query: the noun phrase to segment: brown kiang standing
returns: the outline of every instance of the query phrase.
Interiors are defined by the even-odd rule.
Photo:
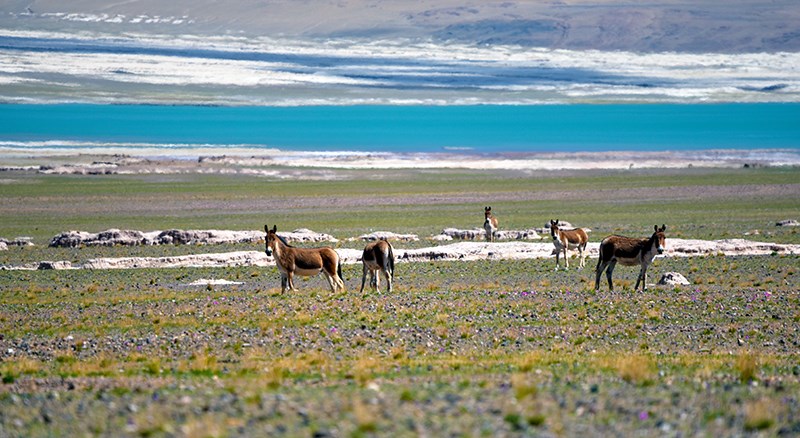
[[[363,251],[362,258],[363,270],[361,287],[360,291],[363,292],[367,276],[370,275],[370,284],[377,292],[379,288],[379,273],[382,273],[386,280],[387,284],[387,292],[391,292],[394,272],[394,257],[392,245],[386,240],[382,239],[377,241],[367,244]]]
[[[550,220],[551,235],[555,249],[556,259],[556,265],[555,269],[558,270],[559,266],[559,255],[563,252],[565,263],[565,269],[569,269],[569,261],[567,251],[577,249],[579,253],[579,268],[585,267],[585,250],[588,243],[588,234],[583,228],[569,229],[562,229],[557,218],[556,220]]]
[[[344,290],[345,286],[341,274],[341,261],[336,251],[330,247],[308,248],[297,248],[290,245],[281,237],[277,235],[277,225],[270,229],[265,224],[266,240],[266,246],[265,251],[268,256],[273,256],[281,276],[281,289],[284,293],[287,289],[296,290],[293,281],[295,274],[305,276],[312,276],[323,272],[333,292]]]
[[[641,269],[634,290],[638,289],[640,282],[646,291],[646,275],[647,269],[657,254],[662,254],[665,247],[665,224],[660,227],[654,225],[654,232],[650,238],[632,238],[616,235],[608,236],[601,241],[599,249],[599,258],[596,270],[596,281],[595,290],[599,290],[600,276],[605,269],[610,291],[613,291],[612,273],[617,262],[626,266],[633,266],[640,265]]]
[[[487,241],[494,241],[495,234],[498,228],[498,221],[496,217],[492,213],[490,206],[485,206],[485,219],[483,227],[485,231]]]

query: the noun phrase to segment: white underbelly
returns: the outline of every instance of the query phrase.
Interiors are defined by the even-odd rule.
[[[313,276],[318,274],[322,270],[320,269],[296,269],[295,272],[296,275],[305,276]]]

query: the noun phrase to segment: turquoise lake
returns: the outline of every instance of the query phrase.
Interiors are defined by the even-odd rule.
[[[730,104],[645,104],[494,106],[356,106],[240,107],[67,104],[0,104],[0,142],[35,149],[40,142],[48,142],[48,147],[68,147],[75,142],[155,145],[167,148],[177,145],[249,146],[309,151],[375,151],[405,153],[448,151],[470,153],[515,153],[562,151],[568,152],[620,150],[795,149],[800,148],[800,103],[734,103]]]

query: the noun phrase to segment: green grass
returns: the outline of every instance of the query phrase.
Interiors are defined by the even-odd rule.
[[[783,185],[798,180],[798,169],[694,169],[632,172],[624,171],[575,173],[542,172],[534,176],[522,176],[518,173],[496,173],[441,171],[391,171],[376,180],[369,171],[348,172],[345,179],[329,181],[279,181],[253,177],[192,175],[170,176],[71,176],[19,175],[3,186],[0,231],[1,237],[31,236],[40,244],[62,231],[73,229],[97,232],[110,228],[149,230],[174,228],[259,229],[266,222],[279,224],[279,229],[309,228],[347,238],[375,228],[430,236],[449,226],[472,227],[481,225],[483,204],[491,204],[505,229],[540,227],[554,216],[602,232],[646,233],[655,223],[664,223],[685,238],[722,238],[740,235],[755,228],[773,233],[760,238],[798,242],[800,238],[789,230],[776,230],[773,222],[794,216],[800,203],[800,191],[770,198],[762,196],[757,188]],[[704,192],[703,187],[720,187],[735,186],[739,189],[722,195]],[[661,191],[662,196],[649,195],[648,188]]]

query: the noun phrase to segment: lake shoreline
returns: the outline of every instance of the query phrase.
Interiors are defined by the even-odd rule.
[[[132,148],[111,146],[106,147],[32,148],[7,147],[0,150],[0,172],[22,171],[49,174],[173,174],[200,173],[239,173],[257,176],[280,176],[282,169],[290,168],[294,177],[304,177],[302,170],[309,169],[308,176],[314,176],[314,169],[367,170],[412,169],[454,169],[498,171],[593,170],[716,168],[734,168],[800,166],[800,151],[791,149],[660,151],[553,152],[477,154],[468,151],[429,153],[404,153],[341,151],[292,151],[244,147],[226,148],[218,147]]]

